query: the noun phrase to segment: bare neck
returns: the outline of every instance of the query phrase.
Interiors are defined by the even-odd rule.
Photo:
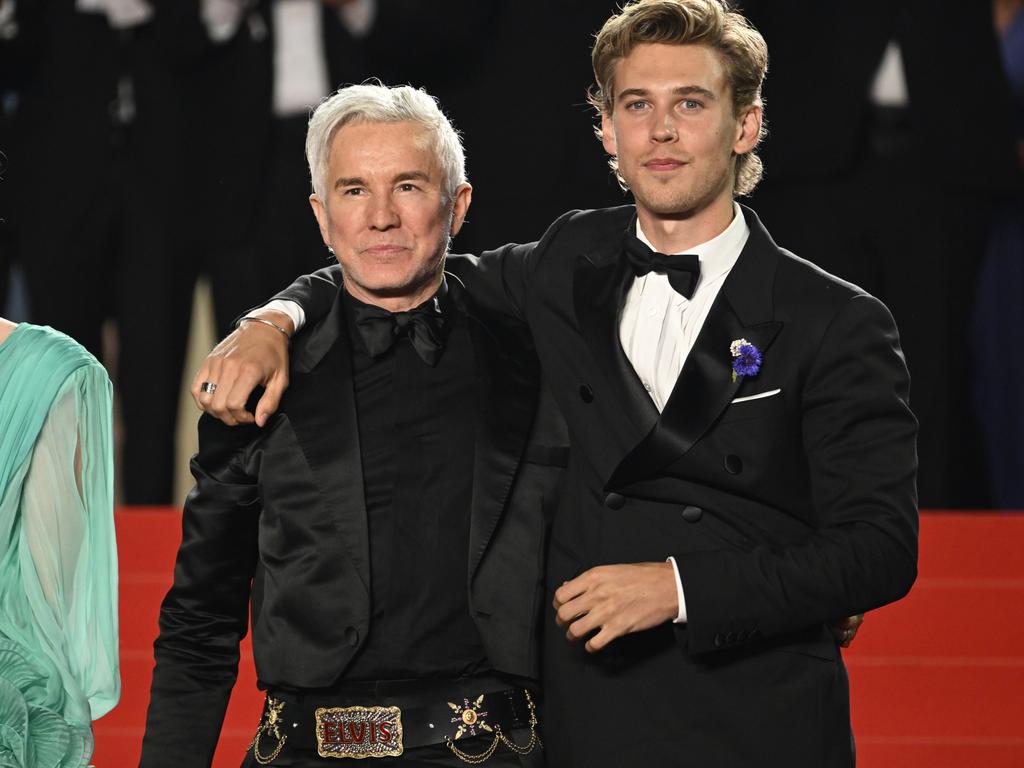
[[[668,254],[679,253],[717,237],[731,224],[734,215],[733,200],[729,196],[700,211],[674,214],[662,214],[653,212],[638,204],[637,211],[640,226],[644,234],[658,252]]]
[[[402,295],[395,295],[377,294],[358,285],[352,280],[345,283],[345,288],[352,297],[365,304],[376,306],[393,313],[411,310],[430,299],[439,289],[443,273],[439,273],[418,289]]]
[[[17,324],[0,317],[0,343],[4,342],[17,326]]]

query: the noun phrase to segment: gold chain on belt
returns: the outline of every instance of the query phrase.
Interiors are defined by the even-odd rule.
[[[536,730],[537,722],[535,706],[529,691],[524,689],[530,715],[529,725],[530,729],[530,737],[528,743],[524,746],[517,745],[503,733],[500,725],[495,725],[495,734],[491,743],[483,752],[476,754],[470,754],[458,748],[449,736],[445,741],[446,745],[457,758],[468,764],[477,765],[485,762],[493,755],[500,742],[513,752],[520,755],[527,755],[538,745],[543,746]]]
[[[270,763],[279,756],[287,740],[287,735],[280,733],[280,716],[286,702],[267,697],[267,711],[250,745],[254,757],[259,764],[266,765]],[[260,750],[260,738],[264,735],[277,739],[277,744],[268,755],[261,755]]]

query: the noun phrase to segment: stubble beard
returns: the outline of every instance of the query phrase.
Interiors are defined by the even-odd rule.
[[[638,206],[659,217],[682,219],[690,218],[709,207],[720,196],[727,185],[731,187],[731,180],[726,173],[725,177],[692,179],[689,183],[669,183],[661,184],[653,180],[639,178],[632,181],[626,177],[627,183],[634,196]]]

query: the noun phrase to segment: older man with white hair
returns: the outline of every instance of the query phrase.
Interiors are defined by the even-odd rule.
[[[306,148],[315,190],[310,199],[325,243],[340,263],[345,278],[327,316],[293,337],[289,392],[265,427],[230,428],[205,415],[199,424],[200,448],[191,465],[197,483],[185,506],[182,541],[172,586],[162,606],[154,677],[141,766],[210,766],[237,667],[239,642],[247,630],[250,601],[255,665],[267,702],[244,765],[309,766],[331,764],[331,758],[380,758],[374,765],[541,765],[534,681],[538,673],[536,634],[543,602],[540,581],[548,517],[565,450],[558,435],[530,432],[538,402],[538,364],[516,332],[482,313],[455,275],[444,273],[448,242],[463,223],[471,198],[460,139],[431,96],[411,88],[364,85],[343,88],[319,106],[310,122]],[[559,420],[537,419],[550,430]]]

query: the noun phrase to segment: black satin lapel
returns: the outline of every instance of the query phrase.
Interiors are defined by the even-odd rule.
[[[643,387],[624,351],[619,338],[619,324],[624,298],[630,284],[631,270],[624,258],[619,258],[617,249],[616,255],[604,258],[596,264],[584,256],[580,257],[574,275],[574,303],[581,334],[592,352],[592,358],[607,378],[617,389],[617,405],[621,406],[637,429],[635,439],[628,443],[631,447],[648,432],[658,418],[658,412],[649,395]]]
[[[539,386],[539,364],[535,356],[525,346],[525,341],[517,340],[515,331],[495,328],[494,334],[476,317],[467,317],[476,355],[478,391],[476,436],[469,544],[469,578],[473,576],[507,504],[509,494],[534,418]]]
[[[734,397],[742,382],[740,378],[733,380],[730,346],[734,340],[744,338],[765,353],[783,325],[779,322],[771,321],[744,327],[724,293],[720,293],[706,319],[655,428],[617,467],[606,487],[610,489],[651,475],[683,456],[715,421]]]
[[[302,393],[302,397],[288,401],[286,411],[324,500],[325,512],[331,515],[367,592],[370,584],[368,528],[348,333],[344,329],[344,314],[337,303],[322,323],[321,334],[311,340],[313,348],[321,348],[335,335],[334,342],[310,371],[293,373],[291,389]]]

